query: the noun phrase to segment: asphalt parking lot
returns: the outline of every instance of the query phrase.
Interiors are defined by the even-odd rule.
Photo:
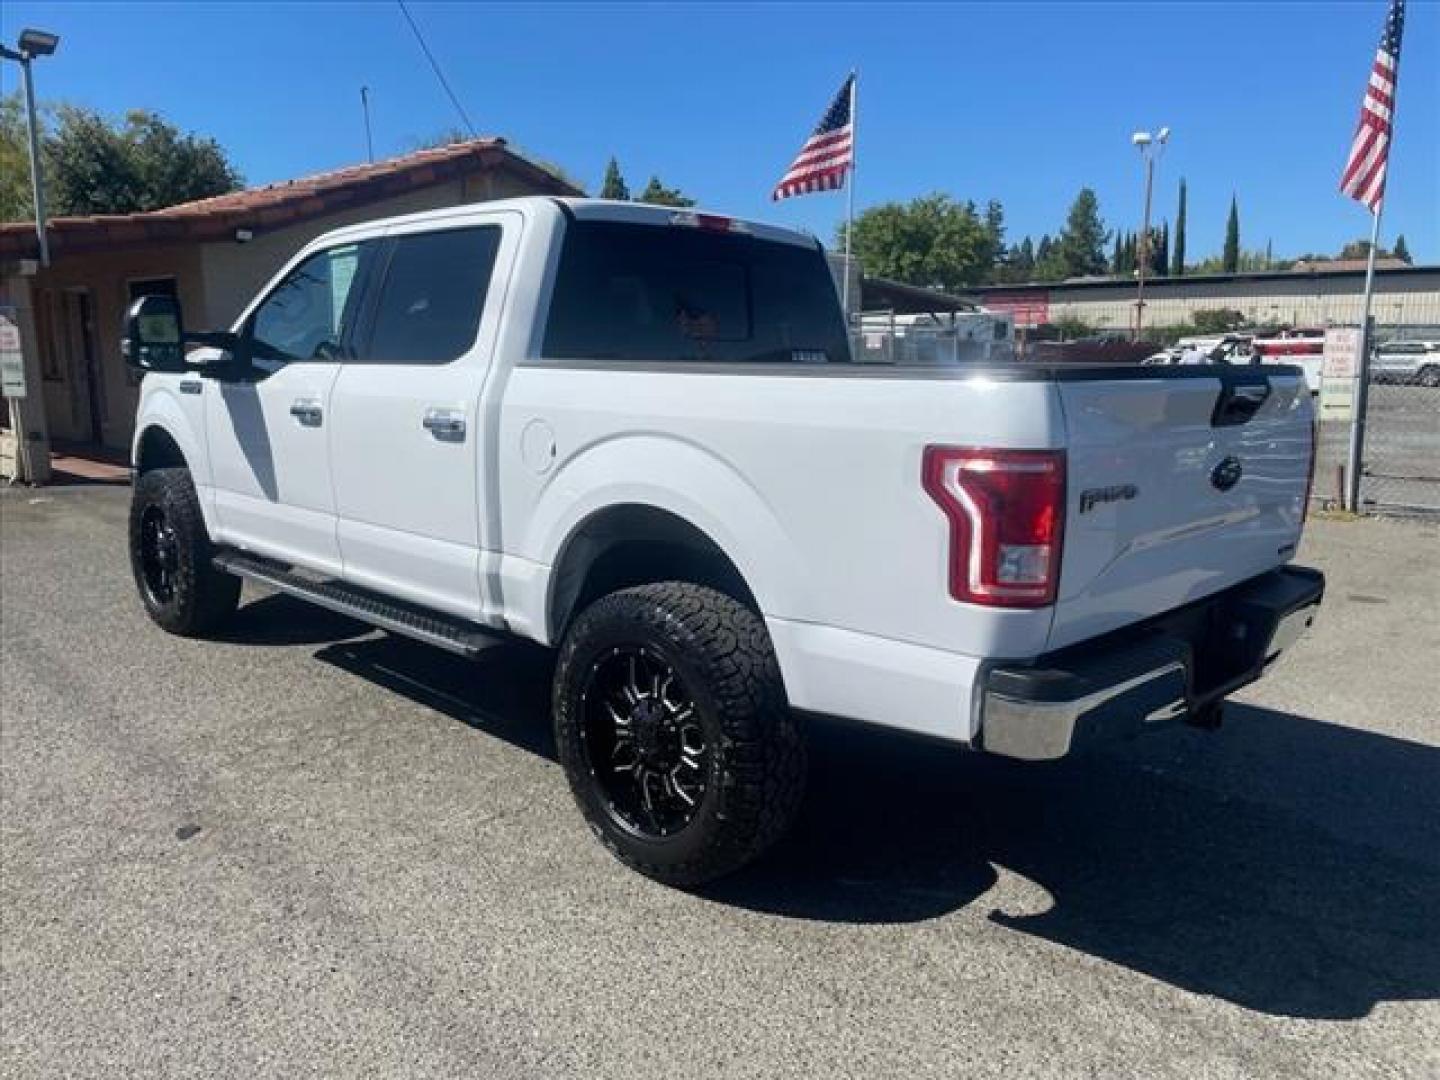
[[[810,798],[796,835],[762,864],[700,896],[664,889],[620,868],[588,837],[552,757],[546,706],[548,655],[519,645],[499,645],[473,665],[280,598],[253,593],[223,642],[186,642],[153,629],[135,601],[122,546],[126,488],[0,492],[0,630],[4,630],[0,743],[0,1072],[7,1076],[1071,1076],[1228,1077],[1440,1076],[1440,525],[1401,521],[1313,521],[1301,557],[1330,575],[1327,605],[1314,634],[1261,686],[1244,693],[1218,734],[1175,727],[1047,765],[1018,765],[884,735],[820,728]]]

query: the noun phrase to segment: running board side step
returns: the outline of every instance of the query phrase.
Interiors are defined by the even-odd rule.
[[[498,632],[485,629],[451,616],[385,597],[360,587],[337,581],[319,581],[296,574],[284,565],[262,557],[232,549],[220,549],[212,558],[217,569],[251,580],[344,616],[472,658],[502,637]]]

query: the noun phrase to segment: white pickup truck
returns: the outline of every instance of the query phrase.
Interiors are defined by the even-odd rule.
[[[536,198],[470,206],[348,227],[309,243],[257,296],[228,332],[188,333],[174,297],[141,298],[127,315],[126,357],[145,372],[135,438],[130,557],[146,611],[166,631],[201,636],[235,611],[243,578],[469,656],[504,634],[558,647],[552,710],[559,757],[585,819],[624,863],[665,882],[692,886],[742,866],[783,833],[802,797],[807,714],[840,716],[1027,760],[1057,758],[1096,729],[1182,718],[1213,725],[1223,696],[1257,678],[1311,623],[1324,590],[1320,573],[1288,566],[1301,536],[1313,448],[1312,405],[1300,373],[1287,367],[891,366],[854,362],[821,246],[799,233],[704,213],[624,203]]]

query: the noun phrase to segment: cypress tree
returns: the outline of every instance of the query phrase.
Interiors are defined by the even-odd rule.
[[[1232,201],[1227,222],[1223,253],[1223,272],[1228,273],[1236,273],[1239,267],[1240,245],[1238,206],[1237,198],[1232,193]]]
[[[1396,238],[1393,250],[1394,257],[1401,260],[1407,264],[1412,264],[1412,258],[1410,254],[1403,234],[1398,234]]]
[[[1186,181],[1182,178],[1179,185],[1179,197],[1176,226],[1173,250],[1171,261],[1171,276],[1180,277],[1184,275],[1185,267],[1187,192]]]
[[[1170,233],[1168,220],[1163,223],[1155,253],[1155,258],[1153,264],[1153,272],[1156,277],[1165,277],[1168,270],[1170,246]]]
[[[1115,234],[1113,250],[1111,260],[1111,274],[1117,276],[1123,273],[1122,259],[1123,253],[1122,248],[1123,244],[1121,231],[1117,230]]]
[[[603,199],[607,199],[628,201],[630,197],[629,189],[620,171],[616,158],[612,156],[608,163],[599,197]]]

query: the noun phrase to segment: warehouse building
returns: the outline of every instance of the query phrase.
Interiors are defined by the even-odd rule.
[[[1291,271],[1200,275],[1147,281],[1145,288],[1144,326],[1157,327],[1192,325],[1198,311],[1225,309],[1239,312],[1248,325],[1263,327],[1322,327],[1332,325],[1359,325],[1365,274],[1363,260],[1329,263],[1309,263]],[[970,295],[987,308],[1013,313],[1018,329],[1075,320],[1102,331],[1131,329],[1136,321],[1136,282],[1111,279],[1080,279],[1059,283],[977,287]],[[1440,266],[1391,265],[1377,269],[1372,313],[1379,328],[1393,336],[1415,336],[1440,330]]]

